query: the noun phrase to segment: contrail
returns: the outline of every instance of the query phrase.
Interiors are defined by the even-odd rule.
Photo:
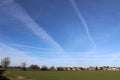
[[[79,17],[79,18],[83,24],[87,34],[89,39],[90,39],[90,40],[93,45],[95,49],[96,47],[96,45],[93,39],[92,38],[88,28],[88,26],[84,18],[78,8],[74,0],[70,0],[70,2],[72,5],[74,9]]]
[[[21,47],[28,48],[41,50],[50,51],[54,51],[56,50],[44,48],[35,47],[26,45],[18,44],[10,44],[13,46]]]
[[[6,56],[11,58],[11,60],[12,64],[11,62],[12,66],[14,62],[15,65],[19,65],[19,63],[23,62],[27,62],[27,64],[31,64],[31,62],[36,62],[34,63],[40,64],[40,62],[38,62],[43,60],[41,58],[33,57],[35,56],[30,56],[29,53],[25,52],[10,46],[7,44],[1,43],[0,41],[0,59],[6,57]],[[3,53],[3,54],[2,55],[2,53]]]
[[[0,0],[0,7],[3,6],[4,6],[11,3],[13,0]]]
[[[62,53],[63,51],[64,53],[64,50],[51,36],[37,23],[33,20],[31,16],[27,13],[25,9],[21,7],[18,3],[13,0],[3,0],[1,4],[0,5],[1,5],[0,8],[2,7],[3,8],[3,12],[4,11],[10,15],[16,18],[21,21],[24,25],[26,25],[27,28],[31,30],[34,34],[40,38],[41,38],[46,41],[46,42],[54,47],[54,49],[58,50],[57,51]]]
[[[65,51],[60,44],[55,41],[41,26],[32,19],[32,18],[27,12],[23,7],[22,9],[22,6],[18,3],[13,0],[2,0],[7,2],[3,2],[3,4],[0,3],[1,7],[0,5],[1,12],[5,13],[3,12],[7,13],[6,14],[14,17],[23,23],[26,27],[32,31],[32,33],[33,33],[40,38],[41,38],[47,42],[48,44],[52,45],[55,50],[55,53],[59,53],[58,57],[61,57],[62,60],[63,58],[67,61],[65,62],[70,62],[74,61],[76,63],[77,61],[72,59],[73,57],[74,56],[71,56],[66,52]],[[66,58],[72,58],[70,59],[72,60],[70,60]]]

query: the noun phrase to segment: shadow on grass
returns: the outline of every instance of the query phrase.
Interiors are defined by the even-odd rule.
[[[8,79],[5,77],[1,75],[0,76],[0,80],[11,80],[9,79]]]
[[[0,80],[10,80],[8,79],[4,76],[3,75],[3,74],[5,70],[0,70]]]

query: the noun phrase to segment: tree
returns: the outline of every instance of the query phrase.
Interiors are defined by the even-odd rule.
[[[48,69],[51,70],[58,70],[53,66],[52,66]]]
[[[10,58],[8,57],[6,57],[2,59],[1,64],[2,67],[5,71],[7,69],[10,64]]]
[[[21,65],[22,70],[26,70],[26,63],[24,62],[22,62]]]
[[[32,70],[39,70],[40,69],[38,65],[35,65],[33,64],[29,66],[29,69]]]
[[[99,69],[96,65],[95,70],[99,70]]]
[[[42,72],[43,71],[47,71],[48,69],[49,68],[45,65],[41,67]]]

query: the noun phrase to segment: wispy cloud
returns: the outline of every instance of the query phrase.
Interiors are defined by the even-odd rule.
[[[31,61],[35,62],[36,63],[40,64],[40,62],[39,61],[40,59],[39,60],[36,57],[33,57],[33,56],[32,57],[28,55],[28,53],[27,52],[21,51],[13,47],[12,47],[0,42],[0,54],[1,56],[0,56],[0,61],[2,58],[4,58],[4,57],[10,57],[11,58],[11,65],[20,65],[21,62],[27,62],[28,65],[30,65],[31,64]],[[42,60],[41,60],[42,61]]]
[[[39,55],[35,56],[29,55],[29,52],[22,51],[16,48],[6,44],[0,42],[0,53],[1,57],[0,55],[0,60],[5,57],[10,57],[11,59],[11,65],[14,66],[12,65],[18,66],[22,63],[20,62],[26,62],[28,67],[29,65],[33,64],[37,64],[41,66],[41,65],[45,65],[46,64],[48,66],[54,66],[52,65],[57,66],[72,66],[76,65],[77,62],[74,62],[73,58],[65,55],[64,56],[60,56],[60,54],[56,54],[56,57],[51,57],[51,54],[49,58],[44,57]]]
[[[20,65],[21,62],[25,62],[28,64],[26,65],[34,64],[31,62],[35,62],[33,63],[36,64],[40,65],[40,66],[45,64],[49,66],[53,66],[51,65],[58,66],[101,66],[108,65],[112,66],[112,65],[114,66],[119,65],[120,52],[115,52],[114,54],[112,53],[108,54],[104,54],[102,51],[101,55],[99,51],[99,53],[95,52],[92,53],[96,53],[98,54],[87,56],[89,57],[85,57],[85,54],[91,53],[92,52],[74,53],[75,52],[70,53],[72,57],[66,56],[67,55],[61,56],[57,54],[56,55],[55,53],[56,57],[50,58],[50,57],[48,58],[37,55],[37,57],[35,56],[30,56],[28,52],[22,51],[16,48],[3,43],[0,43],[0,60],[5,57],[10,57],[11,59],[11,65]]]
[[[13,46],[17,47],[21,47],[25,48],[34,49],[46,51],[54,51],[56,50],[46,48],[42,48],[30,46],[26,45],[18,44],[10,44]]]
[[[68,52],[65,52],[63,48],[61,47],[59,43],[58,43],[51,37],[50,36],[43,28],[32,19],[26,11],[26,10],[21,7],[18,3],[14,2],[14,0],[2,0],[0,3],[0,9],[3,8],[2,10],[21,21],[29,29],[37,36],[40,38],[44,39],[44,40],[55,48],[55,51],[51,49],[39,48],[34,47],[32,46],[17,44],[12,44],[11,46],[5,45],[7,44],[0,43],[0,59],[7,56],[11,58],[13,63],[14,64],[18,64],[24,61],[29,63],[27,64],[31,64],[31,61],[38,64],[46,64],[62,66],[73,65],[73,66],[78,65],[85,65],[94,64],[115,64],[117,60],[119,62],[120,55],[119,51],[118,53],[114,52],[116,53],[105,54],[107,53],[96,54],[97,52],[94,50],[93,50],[86,52],[81,53],[83,52],[74,53],[73,51],[73,54]],[[58,53],[64,53],[62,54],[52,54],[56,56],[53,58],[52,59],[50,54],[49,58],[47,57],[42,57],[37,55],[37,57],[31,56],[27,54],[30,54],[24,51],[21,51],[15,48],[15,47],[19,47],[30,48],[44,50],[51,52],[52,51]],[[76,12],[79,17],[79,18],[82,22],[85,28],[87,34],[94,47],[95,49],[96,47],[96,45],[92,38],[88,28],[88,26],[84,18],[81,14],[81,13],[77,7],[77,6],[74,0],[70,0],[71,3]],[[106,52],[108,53],[110,52]]]
[[[78,52],[76,53],[72,52],[71,54],[73,58],[71,59],[75,59],[77,62],[81,62],[79,64],[83,65],[84,66],[107,66],[105,65],[114,66],[118,66],[120,61],[120,52],[113,52],[115,53],[109,52],[104,52],[98,51],[100,52],[94,51],[96,52],[92,51],[87,51],[89,52]],[[89,55],[88,57],[88,54],[95,54],[93,55]],[[68,59],[70,59],[69,57]]]
[[[70,2],[72,5],[74,9],[79,17],[79,18],[83,24],[87,34],[89,39],[90,39],[90,40],[93,45],[95,49],[96,47],[96,45],[93,39],[92,38],[88,28],[87,22],[85,20],[77,6],[74,0],[70,0]]]
[[[4,6],[12,2],[14,0],[0,0],[0,7],[3,6]]]
[[[19,20],[25,25],[26,25],[27,28],[31,30],[34,34],[40,38],[41,38],[46,41],[46,42],[52,46],[53,46],[53,48],[57,50],[59,52],[64,53],[64,50],[59,43],[57,43],[43,28],[44,27],[42,27],[33,20],[31,16],[27,13],[25,9],[20,6],[21,5],[12,0],[8,1],[10,0],[6,0],[5,3],[3,0],[3,3],[1,5],[6,8],[3,9],[7,11],[5,12],[8,13],[12,16],[13,16]]]
[[[53,61],[57,64],[61,62],[61,64],[64,62],[69,63],[67,62],[71,62],[76,63],[76,61],[71,58],[73,57],[66,52],[65,51],[60,44],[55,41],[43,28],[44,27],[42,27],[32,19],[32,18],[27,12],[24,8],[22,8],[20,4],[19,4],[14,1],[9,2],[11,3],[7,3],[7,6],[5,2],[5,4],[2,4],[2,8],[4,9],[2,9],[5,13],[9,14],[9,15],[14,17],[20,21],[29,29],[37,36],[40,38],[41,38],[47,42],[48,44],[52,45],[54,50],[55,50],[54,53],[58,53],[56,58],[53,58],[53,59],[49,57],[48,59],[44,57],[44,59],[43,57],[44,61],[49,62],[52,64]],[[29,47],[30,49],[30,46],[28,46],[18,45],[24,47]],[[18,46],[17,44],[16,46]],[[33,48],[32,46],[31,48]],[[40,57],[39,55],[38,57]],[[67,59],[66,57],[67,55]],[[71,59],[68,59],[69,58]]]
[[[39,56],[36,57],[42,58],[42,60],[41,59],[37,61],[35,61],[39,63],[38,61],[42,61],[43,59],[44,62],[42,63],[45,63],[49,65],[49,64],[53,65],[51,64],[58,65],[56,64],[61,65],[65,65],[70,64],[71,61],[73,64],[77,63],[76,61],[72,59],[72,56],[65,52],[63,48],[58,44],[60,43],[58,43],[51,37],[49,35],[42,27],[33,20],[25,10],[26,9],[24,9],[17,3],[13,1],[11,2],[8,4],[8,2],[6,6],[5,3],[2,8],[4,8],[5,13],[7,13],[12,16],[16,18],[21,21],[24,25],[26,25],[27,28],[31,30],[34,34],[40,38],[41,38],[54,47],[52,48],[56,51],[53,51],[53,53],[59,53],[55,56],[57,57],[51,58],[52,57],[50,54],[49,58],[47,57],[43,57],[43,58]],[[30,49],[30,46],[28,46],[18,45],[24,47],[29,47]],[[28,57],[24,57],[26,61],[27,58]]]

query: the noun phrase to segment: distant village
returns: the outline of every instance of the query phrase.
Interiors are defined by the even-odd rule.
[[[82,71],[86,70],[91,71],[99,70],[110,71],[120,71],[120,67],[111,67],[107,66],[99,67],[90,67],[86,68],[82,67],[55,67],[53,66],[49,68],[46,66],[42,66],[40,69],[40,67],[36,65],[32,65],[29,67],[20,67],[22,66],[14,67],[8,67],[8,69],[20,70],[24,70],[24,71],[28,70],[39,71]],[[1,65],[0,68],[2,68]]]
[[[67,71],[74,70],[72,71],[76,70],[78,71],[83,70],[89,70],[90,71],[95,70],[99,70],[112,71],[120,71],[120,67],[114,67],[105,66],[101,67],[90,67],[86,68],[80,67],[57,67],[52,70],[56,70],[60,71],[58,70],[63,71]],[[51,69],[50,68],[50,70],[51,70]]]
[[[44,71],[76,71],[74,70],[79,71],[85,70],[92,71],[97,70],[112,71],[120,71],[120,67],[113,67],[107,66],[99,67],[95,66],[97,67],[86,67],[88,68],[80,67],[57,67],[51,66],[53,67],[48,67],[45,65],[41,66],[41,67],[35,64],[31,64],[30,66],[26,67],[26,63],[24,62],[21,63],[20,66],[9,66],[11,61],[10,62],[10,58],[8,57],[6,57],[1,60],[0,70],[14,69],[15,70],[25,70],[23,71],[30,70],[34,70],[41,71],[39,70]]]

